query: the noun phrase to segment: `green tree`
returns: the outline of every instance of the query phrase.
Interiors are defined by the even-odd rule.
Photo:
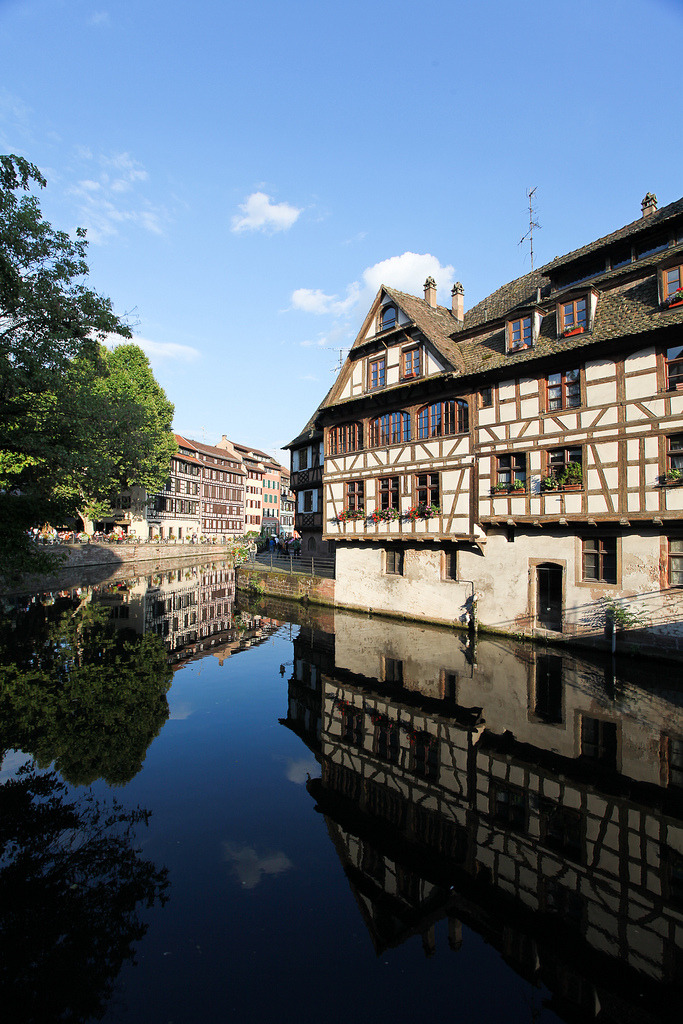
[[[64,598],[45,608],[37,602],[15,619],[0,620],[0,664],[4,665],[0,680],[0,750],[20,749],[34,756],[41,768],[53,764],[68,782],[84,786],[102,778],[111,785],[122,785],[135,776],[141,767],[149,745],[168,718],[167,692],[173,676],[162,640],[152,633],[141,637],[131,630],[116,630],[106,606]]]
[[[170,430],[173,409],[153,377],[144,354],[136,346],[124,345],[110,353],[102,345],[111,334],[130,339],[130,328],[113,311],[111,301],[87,287],[86,233],[78,228],[75,238],[55,229],[43,218],[38,200],[31,190],[47,184],[37,168],[18,156],[0,156],[0,572],[6,574],[36,566],[25,530],[48,519],[56,520],[101,509],[106,496],[135,481],[153,490],[162,484],[174,444]]]

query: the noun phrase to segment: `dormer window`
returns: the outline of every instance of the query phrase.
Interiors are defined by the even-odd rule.
[[[515,320],[508,321],[507,326],[507,350],[509,353],[531,348],[533,340],[532,333],[532,316],[528,315]]]
[[[388,330],[396,326],[397,316],[396,307],[392,305],[383,308],[380,315],[380,330],[383,331]]]
[[[663,305],[668,306],[683,303],[683,265],[679,264],[673,266],[669,266],[660,270],[659,275],[660,297]]]
[[[588,306],[586,296],[585,296],[560,304],[561,330],[562,334],[580,333],[586,330],[588,325]]]

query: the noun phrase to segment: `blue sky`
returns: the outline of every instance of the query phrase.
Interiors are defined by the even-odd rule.
[[[165,0],[0,0],[0,150],[28,156],[49,179],[41,198],[44,214],[60,229],[88,228],[91,286],[112,298],[117,313],[132,311],[136,334],[176,410],[175,430],[213,444],[222,434],[274,453],[300,430],[333,381],[339,348],[350,345],[381,282],[418,295],[429,272],[437,279],[439,303],[449,305],[452,282],[463,281],[466,307],[530,268],[528,247],[518,245],[528,226],[527,189],[535,186],[537,266],[637,218],[645,192],[656,192],[661,207],[683,195],[680,58],[683,18],[682,0],[506,0],[412,2],[229,0]]]

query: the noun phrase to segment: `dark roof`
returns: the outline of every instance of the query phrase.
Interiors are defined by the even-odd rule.
[[[330,389],[325,397],[307,422],[300,434],[287,444],[283,446],[283,450],[289,450],[305,443],[309,442],[317,437],[322,438],[322,432],[315,427],[315,422],[320,412],[325,406],[333,390],[334,386]]]
[[[246,471],[240,466],[234,464],[234,459],[229,451],[192,439],[185,438],[180,435],[176,435],[180,443],[187,447],[194,447],[196,451],[213,458],[219,458],[224,461],[232,463],[231,468],[235,471],[244,475]]]

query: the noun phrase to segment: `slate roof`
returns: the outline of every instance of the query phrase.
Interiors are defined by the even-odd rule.
[[[466,312],[463,324],[458,323],[450,310],[442,306],[432,307],[425,300],[386,286],[380,289],[396,302],[428,342],[432,344],[446,364],[445,377],[482,373],[496,368],[511,367],[548,355],[561,354],[597,343],[631,337],[664,328],[683,326],[683,305],[669,310],[659,304],[656,268],[665,259],[679,255],[683,264],[683,228],[678,234],[678,244],[631,263],[554,292],[550,290],[558,269],[624,240],[658,233],[658,228],[677,217],[683,222],[683,202],[682,198],[653,214],[639,219],[574,251],[501,286]],[[591,289],[599,293],[591,331],[565,338],[557,334],[555,309],[561,295]],[[513,312],[531,306],[540,307],[544,312],[538,337],[533,348],[509,354],[505,353],[505,321]],[[343,403],[338,399],[343,372],[301,434],[289,447],[302,440],[323,408]],[[376,339],[365,335],[369,314],[345,364],[347,370],[355,352]],[[391,343],[392,334],[406,328],[397,327],[376,337]],[[407,386],[403,384],[383,389],[382,394]]]
[[[219,458],[224,461],[233,462],[231,455],[226,449],[219,448],[191,439],[186,438],[180,435],[175,435],[179,443],[186,447],[192,447],[197,451],[214,458]],[[247,472],[240,466],[231,466],[231,470],[245,476]]]

